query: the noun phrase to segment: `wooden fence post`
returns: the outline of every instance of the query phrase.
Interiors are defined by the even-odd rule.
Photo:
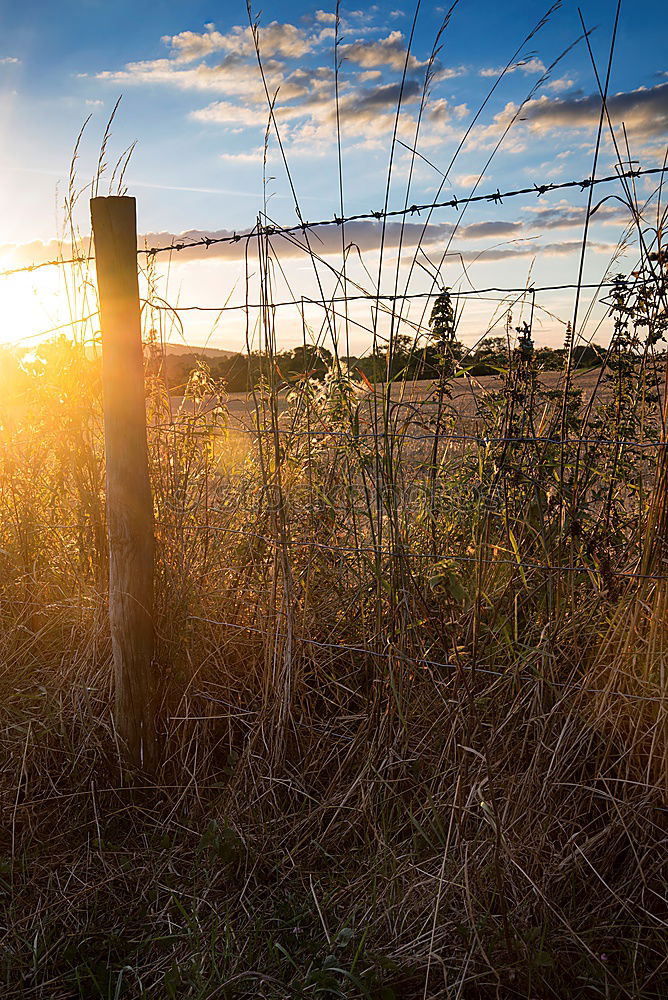
[[[153,665],[153,588],[154,554],[153,509],[148,464],[145,397],[137,261],[136,204],[132,197],[97,197],[90,200],[101,320],[107,515],[109,554],[109,611],[115,675],[115,724],[131,765],[149,770],[155,761],[156,680]]]

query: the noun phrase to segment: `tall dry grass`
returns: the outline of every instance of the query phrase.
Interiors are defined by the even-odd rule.
[[[157,535],[157,616],[162,763],[150,784],[125,771],[111,716],[111,656],[107,625],[102,433],[98,362],[82,339],[58,342],[23,360],[7,351],[0,369],[0,786],[4,819],[0,857],[0,975],[5,998],[374,998],[657,998],[666,995],[666,687],[665,446],[662,393],[666,307],[660,224],[652,234],[629,196],[630,225],[638,231],[641,262],[635,281],[617,283],[611,298],[612,339],[603,365],[585,384],[569,362],[555,385],[537,368],[530,325],[507,321],[508,355],[498,380],[468,380],[469,407],[457,401],[467,360],[454,351],[458,315],[436,272],[437,310],[415,325],[398,309],[383,313],[372,344],[390,372],[402,336],[431,337],[440,354],[440,377],[431,383],[367,385],[345,366],[347,327],[330,314],[314,341],[330,336],[334,362],[326,378],[285,381],[275,363],[278,336],[272,304],[275,251],[269,239],[257,242],[263,308],[256,333],[266,365],[239,413],[204,368],[194,373],[180,402],[169,397],[160,373],[160,330],[147,331],[147,410]],[[86,275],[70,288],[75,316],[91,313]],[[337,289],[349,290],[344,227]],[[149,273],[147,324],[162,316]],[[313,268],[320,264],[304,233],[303,250]],[[438,44],[425,76],[425,101]]]
[[[121,766],[110,713],[110,654],[105,615],[101,421],[97,367],[84,352],[62,344],[16,374],[3,395],[14,426],[2,434],[2,710],[4,828],[2,973],[6,997],[423,996],[661,996],[665,982],[665,762],[664,601],[660,557],[647,557],[647,533],[657,535],[662,479],[654,474],[654,449],[610,445],[625,397],[615,398],[620,375],[601,383],[596,429],[581,433],[581,409],[573,404],[573,433],[604,444],[580,445],[580,482],[554,483],[561,444],[460,441],[461,419],[448,408],[452,379],[430,398],[419,385],[407,425],[401,423],[409,388],[379,416],[368,389],[338,370],[322,384],[260,386],[239,429],[219,387],[198,373],[179,409],[154,375],[149,381],[149,420],[158,541],[158,660],[162,681],[163,764],[151,787],[136,787]],[[551,442],[562,410],[526,355],[507,371],[501,390],[478,393],[477,433],[487,440],[512,437],[518,412]],[[648,439],[661,425],[656,395],[631,396]],[[638,389],[644,354],[632,347],[625,358],[625,385]],[[440,442],[434,471],[430,430],[440,405]],[[567,539],[560,532],[560,501],[572,503]],[[202,416],[200,403],[217,392],[219,407]],[[575,467],[577,445],[568,445],[567,470]]]

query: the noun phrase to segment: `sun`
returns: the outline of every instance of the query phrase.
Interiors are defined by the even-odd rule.
[[[38,341],[42,336],[48,337],[52,329],[68,322],[68,301],[57,275],[38,271],[0,277],[0,343],[11,344],[26,341]],[[10,259],[0,260],[0,271],[13,266]]]

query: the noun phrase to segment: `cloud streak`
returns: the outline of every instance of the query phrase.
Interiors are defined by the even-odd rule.
[[[520,71],[525,75],[537,74],[541,75],[546,72],[546,66],[541,60],[535,57],[525,59],[521,60],[505,68],[506,75]],[[504,67],[484,67],[479,71],[479,75],[483,77],[499,77],[504,71]]]
[[[407,53],[404,37],[401,31],[395,30],[386,37],[373,42],[361,41],[339,46],[339,51],[343,59],[351,62],[365,69],[375,69],[381,67],[388,67],[398,72],[402,72],[405,66],[411,72],[427,66],[427,61],[420,61],[412,54]]]
[[[164,36],[162,40],[170,49],[172,58],[178,63],[188,63],[218,52],[233,53],[241,57],[255,57],[255,43],[252,27],[233,26],[226,34],[217,31],[213,23],[208,23],[202,33],[185,31],[172,36]],[[325,27],[311,33],[292,24],[273,21],[263,27],[259,34],[262,57],[285,59],[298,59],[314,51],[325,41],[335,37],[332,27]]]
[[[402,247],[407,250],[421,245],[429,252],[437,248],[445,250],[446,243],[455,235],[454,249],[462,242],[467,243],[526,239],[531,231],[535,232],[534,219],[521,221],[489,220],[455,227],[453,223],[430,223],[424,228],[420,222],[386,222],[382,243],[386,249]],[[189,248],[186,244],[209,240],[232,239],[240,235],[231,230],[191,230],[177,234],[170,232],[148,232],[138,238],[138,246],[167,249],[176,244],[185,244],[185,248],[172,254],[172,263],[215,260],[239,261],[245,259],[247,242],[251,257],[255,256],[256,239],[245,240],[246,232],[236,241]],[[490,247],[464,251],[465,259],[473,259],[482,255],[485,260],[499,260],[514,256],[534,255],[538,252],[552,254],[574,252],[581,246],[578,241],[537,245],[534,237],[526,247]],[[0,246],[0,255],[10,255],[19,264],[30,264],[73,255],[73,248],[54,241],[44,243],[37,241],[26,244]],[[374,253],[380,249],[383,226],[378,222],[359,221],[346,224],[345,231],[346,244],[364,252]],[[309,241],[314,252],[320,256],[341,256],[341,230],[335,225],[314,226],[309,232]],[[269,241],[275,253],[282,258],[300,258],[309,252],[299,232],[288,236],[272,236]],[[556,214],[552,224],[546,215],[541,228],[558,228],[562,224]],[[84,244],[74,249],[74,254],[83,252],[86,248]],[[161,254],[156,260],[167,260],[167,255]],[[592,243],[594,249],[604,245]]]
[[[489,263],[537,257],[562,257],[575,256],[581,248],[581,243],[577,241],[569,241],[546,243],[539,243],[532,241],[522,245],[494,247],[483,251],[477,250],[451,251],[448,257],[456,257],[466,263],[483,262]],[[601,243],[590,241],[587,248],[593,253],[612,257],[618,247],[614,244]],[[430,262],[435,269],[443,263],[439,257],[429,257]],[[402,263],[409,265],[411,258],[407,257],[402,258]]]

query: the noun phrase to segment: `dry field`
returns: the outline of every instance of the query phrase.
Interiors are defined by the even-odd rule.
[[[481,400],[491,393],[503,391],[504,383],[501,376],[482,376],[466,376],[452,381],[448,403],[467,427],[474,425],[479,412]],[[411,422],[418,426],[424,425],[424,416],[429,417],[438,406],[437,392],[433,380],[395,382],[390,391],[390,399],[392,403],[412,410]],[[581,392],[583,407],[589,403],[594,392],[597,399],[605,400],[610,394],[610,387],[605,381],[601,382],[601,370],[597,369],[574,372],[571,381],[572,388]],[[252,427],[255,402],[252,394],[236,392],[226,396],[226,405],[229,411],[230,429],[234,429],[236,425],[243,427]],[[172,413],[182,409],[188,412],[206,413],[219,404],[218,398],[209,398],[194,406],[192,401],[180,396],[172,396],[171,401]],[[563,388],[563,373],[554,371],[541,373],[537,381],[540,388],[554,391]],[[366,389],[359,394],[360,409],[371,417],[374,407],[374,394]],[[286,395],[283,391],[277,395],[277,411],[284,416],[289,404]],[[375,395],[379,402],[386,393],[385,386],[377,388]]]
[[[485,444],[509,427],[504,407],[488,406],[499,380],[455,381],[451,399],[457,410],[434,464],[429,457],[436,408],[429,383],[394,385],[388,435],[375,434],[374,411],[383,401],[362,395],[358,433],[326,397],[265,398],[259,446],[252,398],[231,396],[226,436],[207,399],[201,421],[172,399],[174,423],[148,426],[157,543],[156,620],[161,762],[149,782],[124,768],[113,720],[112,663],[107,617],[104,473],[99,387],[73,367],[59,380],[35,379],[10,432],[0,433],[0,788],[6,821],[0,840],[0,993],[9,1000],[313,1000],[662,1000],[665,995],[668,728],[665,686],[667,592],[662,552],[652,544],[664,517],[644,453],[605,444],[583,451],[577,478],[574,453],[552,446]],[[575,376],[587,399],[598,373]],[[620,425],[615,411],[602,432],[609,438]],[[447,442],[459,430],[485,441]]]

